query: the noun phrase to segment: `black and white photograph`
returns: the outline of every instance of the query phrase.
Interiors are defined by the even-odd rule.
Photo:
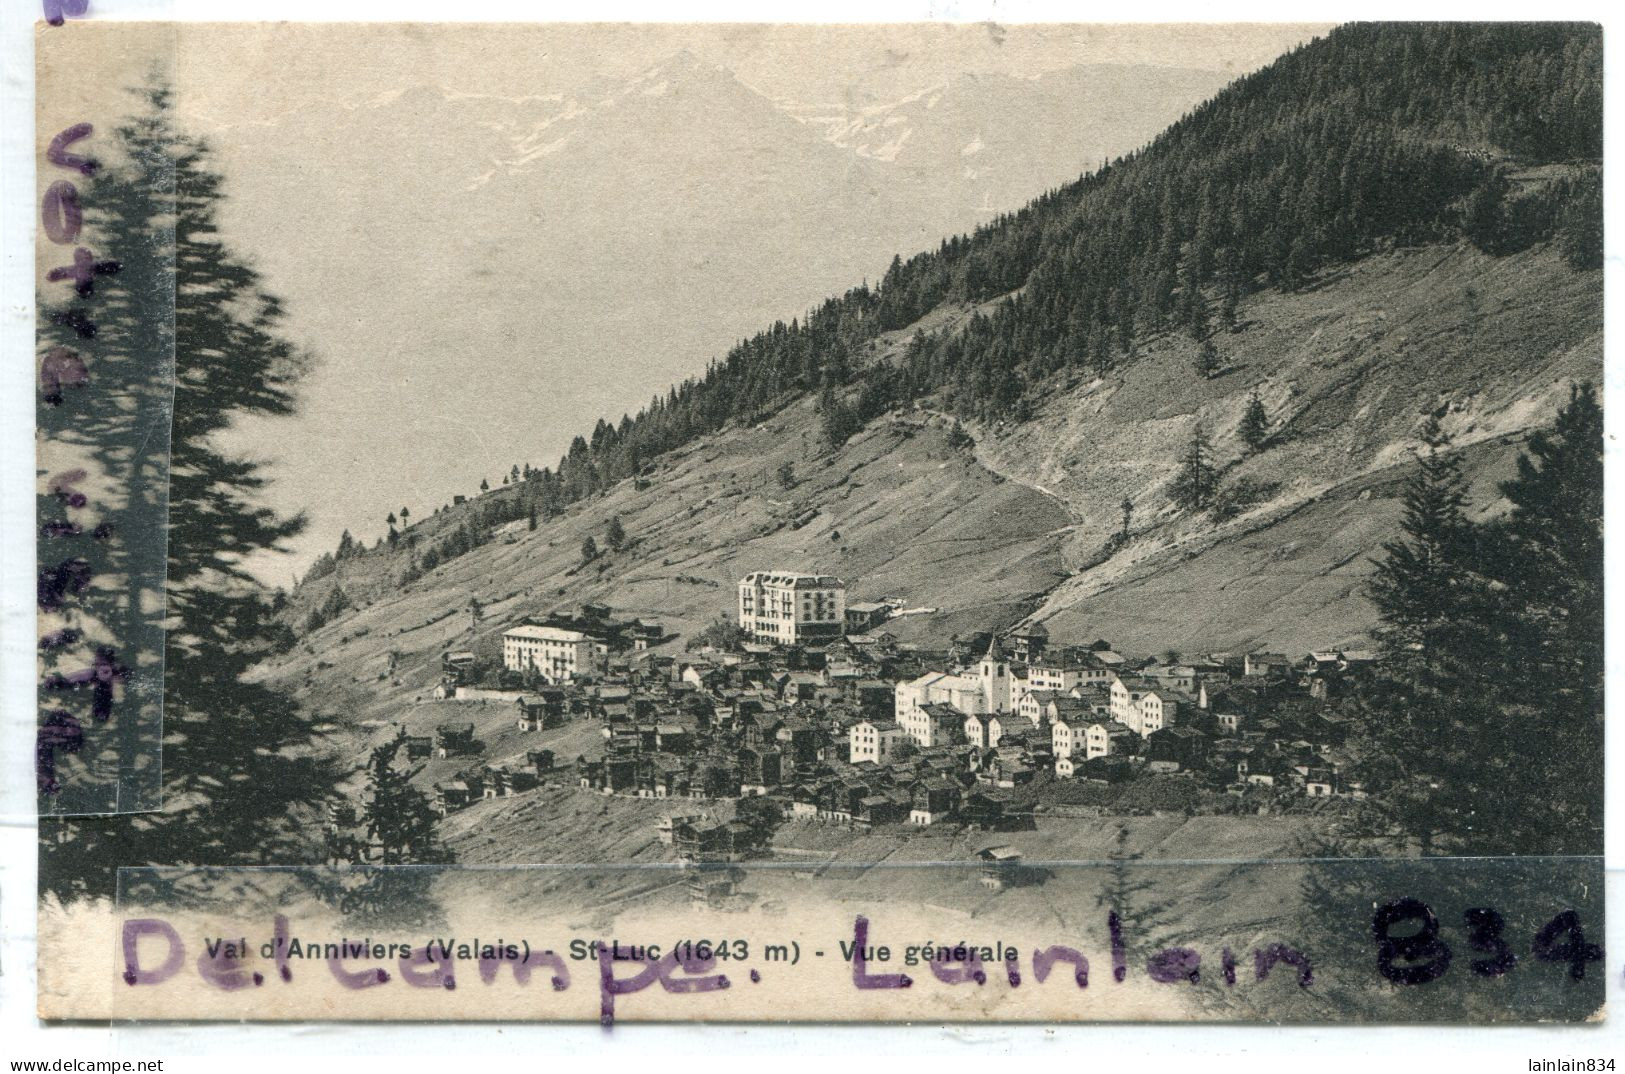
[[[41,1019],[792,1022],[1571,1023],[1604,1017],[1604,806],[1603,28],[1590,22],[1091,23],[118,23],[36,25],[36,396],[38,1008]]]

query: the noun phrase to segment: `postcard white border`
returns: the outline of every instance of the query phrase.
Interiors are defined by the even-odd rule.
[[[1205,1070],[1371,1070],[1392,1062],[1414,1069],[1439,1060],[1450,1069],[1525,1070],[1527,1058],[1625,1057],[1625,734],[1611,734],[1607,744],[1610,1005],[1620,1004],[1608,1025],[1593,1027],[1399,1027],[1277,1028],[1228,1026],[912,1027],[645,1026],[620,1028],[608,1036],[593,1026],[246,1026],[40,1027],[33,1015],[35,868],[32,758],[34,681],[32,408],[33,104],[32,24],[38,0],[0,0],[0,294],[0,724],[0,1042],[0,1059],[73,1057],[174,1058],[165,1070],[203,1070],[203,1059],[229,1046],[234,1070],[285,1072],[288,1061],[395,1055],[402,1071],[444,1070],[444,1057],[623,1063],[637,1053],[678,1068],[703,1058],[709,1072],[846,1059],[869,1067],[910,1057],[968,1063],[1082,1063],[1098,1069],[1133,1069],[1183,1056],[1198,1060]],[[408,21],[758,21],[864,22],[951,21],[1343,21],[1351,19],[1570,19],[1602,22],[1605,28],[1606,298],[1610,310],[1619,307],[1621,257],[1619,144],[1625,93],[1617,60],[1625,22],[1602,3],[1445,2],[1422,0],[1310,5],[1262,0],[1213,5],[1179,0],[1143,0],[1129,8],[1100,8],[1055,0],[750,0],[601,0],[589,6],[497,0],[474,4],[427,0],[90,0],[97,17],[197,20]],[[1625,407],[1625,371],[1617,330],[1607,338],[1608,514],[1625,518]],[[1608,536],[1608,642],[1610,679],[1625,680],[1625,543],[1616,526]],[[1609,724],[1625,727],[1625,698],[1608,690]]]

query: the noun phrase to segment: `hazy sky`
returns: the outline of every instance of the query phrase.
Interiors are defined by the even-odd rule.
[[[71,22],[66,32],[41,37],[42,86],[70,60],[108,73],[41,94],[43,130],[57,113],[116,115],[121,103],[113,87],[136,82],[157,61],[172,72],[182,122],[211,139],[229,194],[221,219],[227,242],[252,260],[290,311],[288,332],[318,355],[296,418],[242,427],[232,444],[268,461],[275,507],[308,512],[311,526],[292,554],[254,564],[267,581],[285,585],[346,528],[368,542],[382,534],[384,514],[407,504],[418,518],[518,461],[548,465],[601,415],[612,420],[723,353],[737,339],[880,271],[891,254],[935,245],[942,227],[974,227],[977,217],[930,212],[918,199],[944,197],[940,185],[902,189],[877,161],[829,157],[838,151],[793,129],[795,121],[722,82],[690,113],[664,101],[635,122],[605,94],[683,51],[776,101],[858,114],[967,74],[1028,79],[1090,63],[1166,68],[1169,87],[1188,85],[1190,69],[1239,76],[1326,29],[1318,25],[907,26],[188,24],[180,30]],[[837,206],[858,232],[835,234],[813,210]],[[1057,175],[1035,176],[1030,196],[1099,162],[1088,158]],[[548,140],[571,121],[579,127],[566,153]],[[584,120],[562,103],[577,99],[607,109]],[[783,192],[758,187],[792,175]]]
[[[598,24],[568,25],[220,24],[186,31],[198,40],[181,46],[186,110],[232,123],[272,116],[313,99],[354,100],[423,83],[458,92],[513,96],[578,90],[597,79],[622,80],[683,49],[734,71],[748,85],[770,95],[806,103],[887,101],[964,73],[999,73],[1027,78],[1074,65],[1105,63],[1205,69],[1241,75],[1328,28],[1327,24],[1028,25],[956,24],[857,25]]]

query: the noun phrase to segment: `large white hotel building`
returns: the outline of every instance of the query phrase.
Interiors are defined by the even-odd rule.
[[[833,576],[775,571],[758,571],[747,575],[738,585],[738,617],[741,628],[757,639],[786,645],[837,639],[844,633],[845,601],[845,583]]]
[[[506,668],[514,671],[537,670],[549,683],[559,683],[583,676],[594,676],[602,673],[605,664],[606,648],[600,640],[582,632],[554,626],[523,624],[503,633],[503,661]]]

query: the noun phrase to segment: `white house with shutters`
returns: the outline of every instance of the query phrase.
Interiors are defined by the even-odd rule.
[[[906,731],[893,721],[885,720],[865,720],[853,725],[849,730],[849,764],[871,763],[886,764],[909,737]]]

